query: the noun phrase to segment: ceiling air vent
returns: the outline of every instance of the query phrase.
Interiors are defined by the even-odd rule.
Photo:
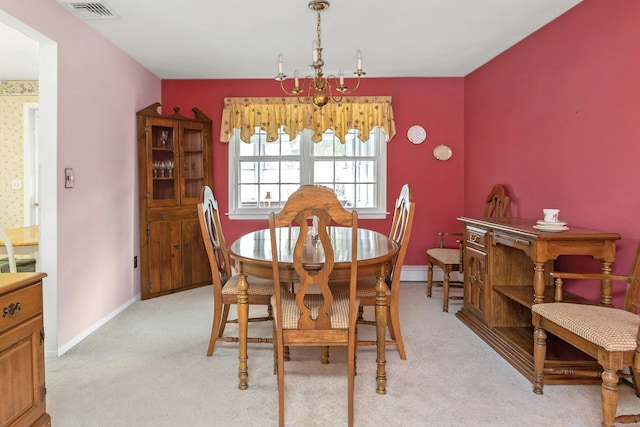
[[[84,19],[113,19],[118,16],[112,11],[110,6],[105,2],[101,0],[96,0],[89,2],[85,2],[70,0],[59,0],[61,4],[62,4],[72,11],[76,15]]]

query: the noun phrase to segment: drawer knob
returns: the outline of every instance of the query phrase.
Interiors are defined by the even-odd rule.
[[[11,318],[15,316],[20,312],[21,306],[19,302],[17,303],[13,303],[9,304],[9,306],[4,308],[3,311],[3,317],[7,317],[7,316]]]
[[[479,235],[474,233],[470,233],[469,238],[470,241],[474,242],[478,242],[480,237]]]
[[[164,218],[168,217],[167,216],[166,212],[161,212],[160,215],[160,217],[164,219]]]

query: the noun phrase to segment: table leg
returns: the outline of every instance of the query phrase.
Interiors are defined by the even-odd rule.
[[[384,395],[386,392],[386,356],[385,352],[386,348],[387,309],[387,286],[383,276],[378,276],[375,288],[376,292],[375,314],[376,324],[377,360],[376,358],[377,365],[376,380],[377,386],[376,393]]]
[[[601,305],[609,307],[613,307],[612,302],[612,284],[611,280],[601,280]],[[601,261],[602,269],[602,274],[612,274],[612,263],[604,260]]]
[[[248,368],[247,359],[248,361],[247,350],[248,322],[248,312],[249,308],[248,303],[248,282],[246,276],[239,271],[239,276],[237,302],[238,335],[239,337],[239,371],[238,375],[239,381],[238,389],[243,390],[248,389]]]
[[[544,301],[545,279],[545,271],[544,267],[545,263],[536,261],[534,263],[534,279],[533,283],[534,293],[534,303],[542,303],[546,301]]]

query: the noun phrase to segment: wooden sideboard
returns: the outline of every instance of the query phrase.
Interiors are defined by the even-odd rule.
[[[47,275],[43,273],[2,273],[0,277],[0,388],[0,426],[51,426],[50,416],[46,412],[46,399],[44,355],[44,339],[42,285],[42,278]]]
[[[559,256],[570,255],[590,256],[601,262],[602,273],[611,273],[611,265],[615,258],[616,241],[622,237],[616,233],[609,233],[572,227],[569,223],[570,229],[562,232],[546,232],[535,229],[536,220],[517,218],[477,218],[459,217],[465,226],[464,247],[464,304],[456,316],[477,334],[529,380],[533,379],[534,366],[533,357],[533,328],[531,322],[531,306],[535,303],[553,301],[554,289],[549,272],[553,270],[554,262]],[[547,345],[547,360],[545,364],[545,384],[591,383],[601,384],[600,374],[601,368],[594,359],[562,341],[550,336]],[[602,304],[611,305],[611,281],[602,281]],[[598,304],[565,291],[564,302]]]

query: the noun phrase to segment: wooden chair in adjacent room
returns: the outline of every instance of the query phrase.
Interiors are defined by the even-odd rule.
[[[0,240],[2,240],[8,256],[0,259],[0,273],[35,272],[36,262],[35,258],[16,258],[14,249],[11,240],[4,231],[2,224],[0,224]]]
[[[451,272],[463,273],[463,251],[462,238],[463,234],[458,232],[438,232],[439,242],[438,248],[427,249],[427,297],[432,297],[432,286],[443,286],[443,312],[448,312],[448,303],[450,299],[461,299],[461,296],[450,296],[450,287],[462,287],[462,282],[459,281],[451,282],[450,277]],[[506,195],[506,190],[502,184],[495,184],[486,198],[483,213],[483,217],[504,217],[508,216],[510,202],[510,198]],[[439,267],[443,272],[443,283],[433,283],[433,266]]]
[[[277,287],[272,302],[274,309],[274,354],[278,385],[279,404],[279,425],[284,426],[285,415],[284,372],[285,347],[304,346],[347,346],[348,384],[348,425],[352,427],[354,418],[354,394],[356,331],[356,323],[358,300],[356,296],[357,274],[357,262],[350,264],[349,294],[333,293],[329,285],[329,277],[334,267],[334,246],[326,228],[331,223],[351,228],[350,259],[357,259],[357,240],[358,213],[345,210],[336,196],[330,189],[317,186],[303,186],[291,195],[279,213],[271,213],[269,219],[274,278],[274,283],[280,283],[277,229],[287,227],[292,223],[301,227],[294,246],[292,263],[299,280],[294,294]],[[303,257],[309,244],[307,219],[316,217],[318,222],[317,249],[324,251],[324,263],[305,264]]]
[[[640,307],[640,302],[638,293],[640,284],[640,246],[638,246],[631,274],[627,276],[608,274],[589,274],[555,272],[551,275],[555,277],[556,291],[555,302],[534,304],[532,308],[532,322],[534,326],[533,347],[535,369],[534,373],[533,390],[535,394],[543,394],[544,372],[547,332],[563,340],[596,359],[603,369],[601,390],[602,426],[608,427],[618,423],[640,423],[640,414],[626,415],[617,415],[617,389],[621,377],[630,377],[636,396],[640,397],[640,317],[637,313]],[[562,279],[578,279],[594,281],[604,280],[627,282],[627,287],[623,309],[596,305],[571,304],[562,302]],[[627,367],[629,372],[620,372]]]
[[[386,340],[386,345],[396,345],[401,359],[406,361],[406,355],[400,327],[400,279],[402,267],[409,243],[415,208],[412,193],[412,187],[406,183],[402,188],[399,196],[396,200],[392,225],[388,237],[399,245],[399,250],[387,281],[388,291],[387,295],[388,301],[388,327],[391,340]],[[358,279],[356,295],[360,300],[358,323],[376,326],[374,320],[363,320],[363,307],[369,306],[376,307],[376,277],[364,277]],[[376,340],[359,340],[357,345],[376,345]],[[332,284],[333,289],[340,290],[348,289],[343,283]]]
[[[239,275],[232,273],[229,255],[222,230],[217,202],[210,187],[206,186],[201,189],[201,201],[198,205],[198,213],[201,230],[212,273],[214,311],[211,335],[207,352],[207,356],[211,356],[217,341],[238,342],[238,337],[223,336],[225,328],[227,323],[237,323],[237,320],[227,320],[231,304],[237,304],[238,284]],[[267,317],[249,318],[249,322],[272,320],[271,296],[274,295],[274,286],[271,280],[249,277],[250,284],[248,300],[249,305],[263,305],[267,307]],[[272,339],[268,337],[262,338],[249,337],[246,342],[271,343]]]

